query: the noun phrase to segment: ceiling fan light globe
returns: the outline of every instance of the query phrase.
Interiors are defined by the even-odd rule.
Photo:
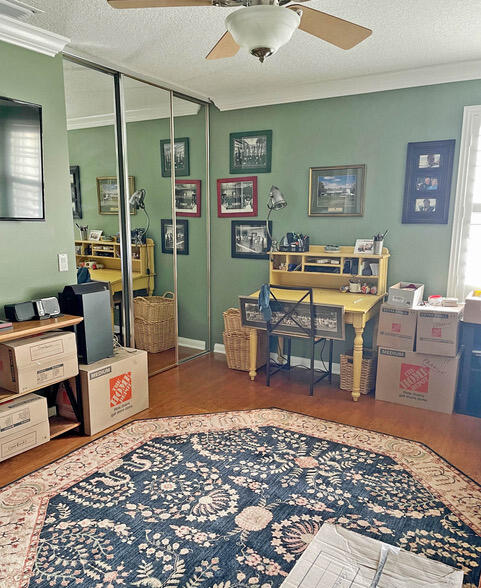
[[[275,5],[256,5],[240,9],[228,15],[226,19],[226,27],[238,45],[246,49],[261,60],[274,53],[289,41],[300,23],[300,17],[295,11]]]

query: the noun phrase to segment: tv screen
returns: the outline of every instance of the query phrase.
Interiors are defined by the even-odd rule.
[[[45,220],[43,181],[42,150],[42,108],[37,105],[0,97],[0,220]]]

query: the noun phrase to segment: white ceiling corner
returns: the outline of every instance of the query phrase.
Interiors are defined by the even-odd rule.
[[[171,8],[135,10],[114,10],[103,0],[29,0],[46,12],[32,16],[30,22],[71,38],[70,50],[87,54],[95,61],[109,62],[155,80],[171,81],[188,93],[211,97],[215,104],[222,110],[455,81],[481,78],[481,36],[478,31],[481,20],[481,2],[477,0],[422,0],[310,0],[309,6],[373,29],[373,35],[350,51],[344,51],[298,30],[290,42],[262,64],[242,50],[232,59],[206,61],[205,56],[225,31],[224,18],[233,10],[214,7]]]
[[[32,25],[21,20],[0,14],[0,40],[12,44],[53,57],[64,49],[70,40],[66,37]]]

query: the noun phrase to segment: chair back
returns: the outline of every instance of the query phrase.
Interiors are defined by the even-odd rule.
[[[267,328],[268,334],[277,334],[290,335],[289,329],[298,329],[298,333],[292,331],[292,336],[300,336],[314,338],[315,328],[315,323],[313,297],[313,289],[308,287],[270,285],[270,307],[272,312],[272,316],[271,320],[267,321]],[[284,300],[280,291],[294,291],[299,293],[298,297],[289,296],[289,300]],[[273,290],[279,291],[274,295]]]

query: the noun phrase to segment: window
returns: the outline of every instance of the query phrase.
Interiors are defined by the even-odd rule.
[[[471,289],[481,289],[481,106],[466,106],[464,112],[454,216],[448,282],[448,296],[454,296],[462,300]]]

